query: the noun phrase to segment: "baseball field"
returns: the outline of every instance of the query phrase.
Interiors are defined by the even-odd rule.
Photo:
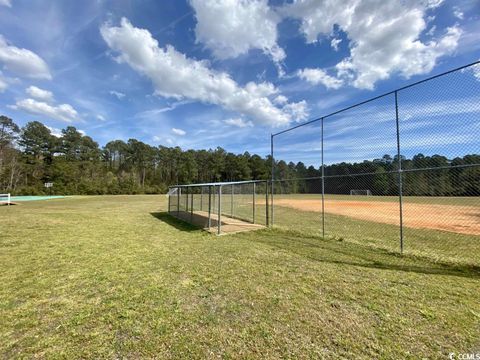
[[[25,357],[30,358],[254,358],[445,358],[451,352],[473,352],[479,350],[480,304],[477,297],[480,269],[472,264],[478,259],[478,236],[412,227],[406,234],[406,249],[417,243],[417,251],[422,254],[421,241],[443,256],[421,256],[408,252],[401,256],[381,247],[397,245],[398,229],[393,225],[330,213],[326,214],[328,234],[342,230],[343,236],[318,237],[319,212],[299,210],[292,204],[274,207],[278,228],[216,236],[173,218],[166,213],[167,203],[165,196],[104,196],[72,197],[0,207],[0,264],[0,357],[5,358]],[[297,231],[287,230],[295,224]],[[471,206],[464,203],[449,206]]]

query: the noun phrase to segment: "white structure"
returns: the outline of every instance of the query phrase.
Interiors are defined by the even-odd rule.
[[[0,205],[7,204],[5,205],[10,205],[11,203],[11,197],[10,193],[5,193],[7,194],[0,194]]]

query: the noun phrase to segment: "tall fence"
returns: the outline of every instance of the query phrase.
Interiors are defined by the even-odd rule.
[[[275,226],[307,232],[344,241],[358,242],[392,251],[405,252],[450,262],[480,265],[480,63],[476,62],[373,98],[272,135],[271,140],[272,161],[271,220]]]

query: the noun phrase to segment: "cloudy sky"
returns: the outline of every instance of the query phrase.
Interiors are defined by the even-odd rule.
[[[480,56],[480,2],[476,0],[445,1],[439,0],[349,0],[345,1],[325,0],[270,1],[264,0],[168,0],[66,1],[0,0],[0,111],[21,125],[39,119],[55,132],[68,125],[74,125],[103,145],[109,140],[135,138],[153,145],[180,146],[184,148],[214,148],[220,145],[229,151],[268,153],[270,134],[434,74],[478,60]],[[373,108],[345,116],[326,125],[331,140],[326,152],[341,147],[347,152],[354,148],[358,157],[367,157],[390,150],[391,98]],[[403,97],[405,132],[412,131],[411,142],[415,143],[414,134],[422,138],[436,115],[444,114],[459,93],[443,93],[434,98],[424,91],[429,116],[420,117],[414,103],[420,97],[412,93]],[[469,126],[479,126],[462,111],[457,111],[467,125],[457,134],[449,133],[449,140],[442,139],[443,143],[464,144],[465,152],[476,144],[464,138]],[[467,81],[479,81],[480,74],[472,71],[466,78],[455,80],[468,85],[460,101],[469,101],[476,85]],[[313,127],[297,134],[306,146],[315,149],[319,142],[307,139],[317,128]],[[383,136],[375,140],[377,150],[353,145],[379,135]],[[289,138],[282,146],[293,154],[300,146],[292,146],[297,139]],[[360,131],[359,117],[366,119],[367,127]],[[452,108],[470,108],[469,103]],[[444,129],[437,134],[445,137]]]

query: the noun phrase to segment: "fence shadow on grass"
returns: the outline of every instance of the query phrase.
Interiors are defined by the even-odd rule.
[[[171,215],[164,211],[162,212],[153,212],[149,213],[155,218],[169,225],[174,227],[179,230],[189,232],[197,231],[201,230],[200,228],[194,225],[179,219]]]
[[[374,269],[400,271],[432,275],[443,275],[456,276],[476,279],[480,279],[480,267],[457,264],[441,263],[437,263],[425,258],[421,258],[408,255],[401,255],[393,253],[387,251],[349,242],[344,242],[331,239],[324,239],[317,237],[310,237],[282,231],[275,231],[274,233],[266,232],[255,237],[254,241],[263,243],[284,251],[288,251],[304,257],[310,260],[335,264]]]

